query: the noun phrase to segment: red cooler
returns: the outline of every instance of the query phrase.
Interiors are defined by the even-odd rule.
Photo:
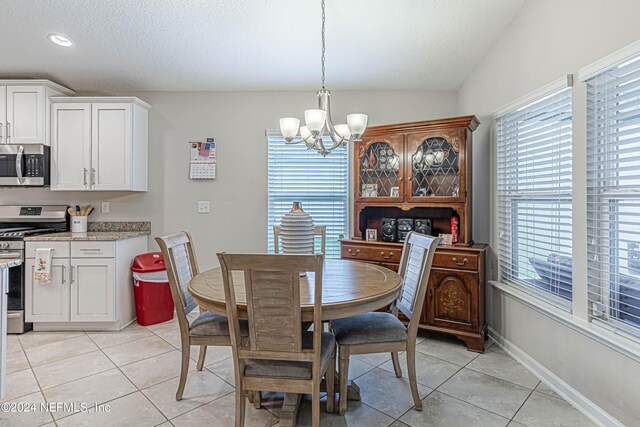
[[[134,283],[134,290],[138,323],[143,326],[158,324],[172,319],[174,314],[174,306],[163,257],[161,252],[153,252],[135,256],[132,268]]]

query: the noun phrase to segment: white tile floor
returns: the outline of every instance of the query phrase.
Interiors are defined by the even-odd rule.
[[[175,402],[180,363],[179,334],[175,320],[146,328],[135,324],[116,333],[31,333],[8,337],[7,384],[8,394],[3,402],[35,403],[35,412],[0,412],[0,426],[172,426],[196,426],[200,425],[233,426],[234,410],[233,368],[230,348],[209,347],[205,369],[199,373],[192,362],[183,401]],[[447,337],[421,333],[417,347],[417,376],[424,409],[421,413],[414,410],[405,365],[402,379],[395,378],[389,354],[368,355],[351,357],[350,375],[361,388],[362,400],[350,402],[345,416],[322,413],[322,425],[375,427],[394,426],[584,426],[593,425],[590,421],[494,344],[482,355],[468,352],[462,343]],[[262,409],[257,410],[248,404],[247,426],[277,426],[282,394],[265,392]],[[40,411],[40,402],[110,404],[110,411],[73,412],[61,407],[52,412]],[[310,425],[310,406],[307,398],[302,403],[297,425]],[[191,356],[195,362],[198,352],[194,346]]]

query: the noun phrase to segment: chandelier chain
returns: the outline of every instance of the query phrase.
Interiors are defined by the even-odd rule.
[[[321,58],[322,70],[322,88],[325,89],[325,0],[321,0],[322,14],[322,33],[321,31],[322,39],[322,54]]]

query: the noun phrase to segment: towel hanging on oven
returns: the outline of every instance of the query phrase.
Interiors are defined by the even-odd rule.
[[[52,248],[37,248],[35,252],[35,258],[34,279],[43,283],[51,283],[51,272]]]

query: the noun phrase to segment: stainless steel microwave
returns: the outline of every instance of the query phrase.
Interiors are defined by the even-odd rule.
[[[48,186],[50,183],[50,147],[42,144],[0,144],[0,187],[15,186]]]

